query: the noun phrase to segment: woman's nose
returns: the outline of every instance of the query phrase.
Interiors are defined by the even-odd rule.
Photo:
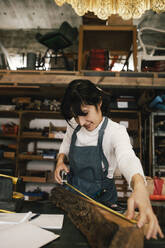
[[[83,126],[84,125],[86,121],[85,122],[85,117],[83,116],[79,116],[78,118],[80,126]]]

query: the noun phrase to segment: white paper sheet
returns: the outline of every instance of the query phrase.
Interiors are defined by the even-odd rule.
[[[15,224],[22,223],[28,221],[29,218],[33,215],[32,212],[28,211],[30,212],[24,213],[0,213],[0,225],[3,224]]]
[[[63,223],[64,215],[50,214],[41,214],[40,216],[30,221],[30,223],[41,227],[47,229],[61,229],[63,225]]]
[[[2,224],[3,225],[9,224],[8,225],[24,223],[24,222],[28,222],[32,224],[36,225],[42,228],[49,229],[61,229],[63,225],[64,215],[60,214],[42,214],[40,215],[36,218],[30,221],[29,221],[31,217],[35,215],[35,213],[29,212],[25,213],[0,213],[0,225],[0,229],[3,229],[3,227],[1,228]]]
[[[10,227],[0,231],[0,247],[7,248],[15,247],[20,248],[38,248],[43,246],[59,237],[59,235],[53,234],[55,233],[46,230],[34,225],[30,224],[30,222],[26,222],[26,223],[17,224],[15,225],[11,225]]]

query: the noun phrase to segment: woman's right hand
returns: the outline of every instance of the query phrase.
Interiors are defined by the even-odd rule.
[[[69,170],[65,163],[64,164],[63,159],[59,158],[57,162],[56,167],[54,174],[54,177],[57,183],[62,184],[62,179],[60,175],[60,172],[64,170],[66,173],[69,173]]]

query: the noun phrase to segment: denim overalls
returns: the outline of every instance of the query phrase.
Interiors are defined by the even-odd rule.
[[[108,119],[106,116],[105,119],[99,131],[97,146],[75,146],[76,141],[77,137],[77,133],[80,129],[82,127],[78,125],[74,131],[72,137],[69,154],[70,176],[69,174],[68,182],[74,186],[79,190],[97,201],[104,203],[105,202],[116,203],[117,199],[117,194],[115,184],[113,179],[107,178],[109,164],[103,152],[102,147],[102,142],[105,129],[107,125]],[[104,165],[104,168],[102,168],[102,161]]]

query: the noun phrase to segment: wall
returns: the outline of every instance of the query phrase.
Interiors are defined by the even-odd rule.
[[[19,64],[25,65],[25,62],[23,60],[26,60],[26,54],[31,52],[44,55],[46,47],[40,44],[35,38],[36,33],[44,34],[48,32],[57,30],[64,21],[67,21],[71,26],[79,28],[82,23],[82,17],[79,17],[74,11],[70,5],[65,4],[61,7],[57,6],[54,0],[46,0],[42,1],[38,0],[20,0],[22,1],[14,0],[1,0],[0,3],[0,53],[4,52],[6,56],[12,59],[17,56],[17,60],[21,60]],[[77,51],[77,42],[74,46],[69,48],[69,51]],[[12,69],[17,69],[15,68],[9,68]],[[19,54],[20,58],[18,58]]]

